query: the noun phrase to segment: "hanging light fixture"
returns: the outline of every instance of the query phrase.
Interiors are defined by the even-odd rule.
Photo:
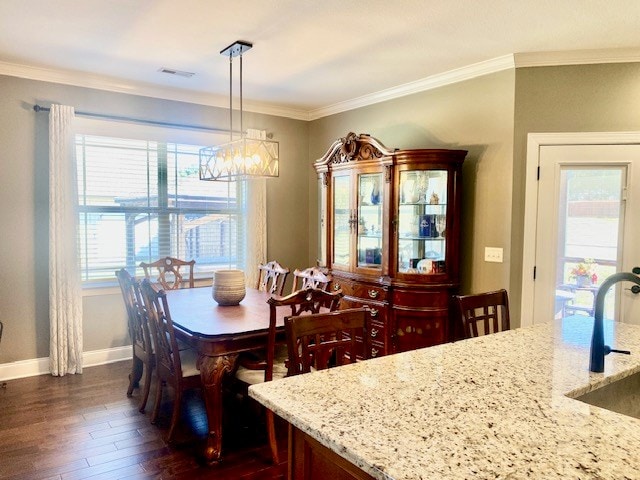
[[[202,148],[199,153],[199,172],[200,180],[215,181],[238,181],[258,177],[279,177],[279,143],[266,139],[266,135],[260,135],[265,138],[249,138],[243,129],[242,86],[242,54],[252,48],[252,44],[244,41],[237,41],[224,49],[219,53],[229,57],[230,85],[229,104],[230,126],[230,142],[222,145]],[[233,140],[233,100],[232,96],[233,84],[233,74],[232,59],[239,55],[240,69],[240,81],[239,85],[240,99],[240,139]]]

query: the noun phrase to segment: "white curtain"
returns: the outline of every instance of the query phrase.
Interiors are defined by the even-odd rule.
[[[73,130],[74,108],[69,106],[52,105],[49,117],[49,288],[50,318],[50,373],[55,376],[62,376],[66,374],[82,373],[82,300],[78,261],[77,210],[77,185]]]
[[[254,287],[257,285],[259,273],[258,268],[258,264],[266,262],[267,246],[266,194],[266,180],[262,178],[247,180],[247,211],[246,220],[247,224],[246,233],[246,249],[245,256],[246,260],[245,279],[247,286]]]

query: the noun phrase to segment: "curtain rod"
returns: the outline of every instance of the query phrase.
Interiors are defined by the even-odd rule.
[[[114,120],[130,122],[156,126],[176,128],[181,128],[203,130],[207,131],[224,133],[228,134],[229,130],[225,129],[209,127],[198,125],[190,125],[142,119],[132,117],[112,115],[78,111],[74,113],[79,116],[90,117],[102,119]],[[50,108],[41,106],[37,104],[32,107],[35,112],[41,112],[39,111],[49,112]],[[235,130],[231,133],[238,134],[241,132]]]

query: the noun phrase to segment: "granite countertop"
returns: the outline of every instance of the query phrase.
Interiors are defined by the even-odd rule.
[[[632,355],[609,354],[605,360],[605,373],[590,373],[588,367],[592,320],[573,319],[544,324],[370,360],[356,364],[284,379],[250,387],[249,394],[283,418],[374,477],[381,479],[495,479],[518,478],[640,479],[640,420],[586,404],[572,398],[616,380],[640,371],[640,326],[605,322],[605,342],[613,348],[631,350]]]

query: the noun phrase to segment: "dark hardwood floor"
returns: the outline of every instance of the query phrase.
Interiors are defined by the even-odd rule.
[[[130,362],[118,362],[107,365],[85,368],[83,374],[57,378],[46,375],[8,381],[6,388],[0,389],[0,479],[23,480],[51,479],[66,480],[91,479],[228,479],[261,480],[286,478],[286,431],[282,427],[279,432],[282,464],[272,465],[266,438],[266,431],[260,411],[252,401],[242,402],[229,398],[224,410],[228,412],[223,439],[223,462],[212,466],[203,465],[198,456],[203,449],[207,425],[203,401],[198,391],[188,393],[183,405],[182,420],[174,442],[169,445],[164,441],[170,420],[171,396],[166,394],[158,424],[152,426],[149,419],[154,399],[153,387],[145,414],[138,412],[139,390],[135,390],[132,398],[126,398]]]

